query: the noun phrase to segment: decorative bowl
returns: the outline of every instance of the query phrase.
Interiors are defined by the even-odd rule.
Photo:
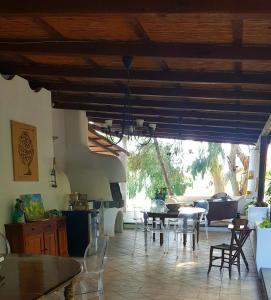
[[[169,210],[170,211],[174,212],[178,212],[178,211],[181,206],[181,204],[179,203],[169,203],[171,204],[166,204],[166,205]]]

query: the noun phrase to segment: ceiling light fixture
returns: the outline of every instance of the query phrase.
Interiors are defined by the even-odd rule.
[[[143,119],[139,118],[135,119],[131,112],[131,100],[130,77],[130,70],[133,59],[133,56],[125,56],[122,58],[124,66],[127,71],[127,77],[126,90],[125,95],[123,101],[123,114],[122,119],[120,124],[115,125],[112,119],[105,120],[103,130],[109,140],[114,144],[119,144],[122,140],[125,135],[128,140],[135,139],[140,146],[147,145],[155,135],[156,125],[155,123],[149,123]]]

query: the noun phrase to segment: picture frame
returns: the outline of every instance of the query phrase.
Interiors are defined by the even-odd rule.
[[[11,120],[11,131],[12,147],[13,163],[13,167],[14,181],[39,181],[38,166],[38,160],[37,137],[37,130],[35,126],[30,125],[23,123]]]

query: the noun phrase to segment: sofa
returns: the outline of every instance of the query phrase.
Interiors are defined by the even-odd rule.
[[[238,201],[234,200],[222,200],[210,199],[208,200],[209,204],[209,212],[207,216],[209,226],[211,221],[214,221],[226,219],[232,219],[237,216],[238,208]]]

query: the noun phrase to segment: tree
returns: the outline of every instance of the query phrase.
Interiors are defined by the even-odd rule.
[[[128,161],[128,193],[130,198],[132,198],[143,189],[145,188],[146,194],[149,198],[153,198],[158,190],[167,187],[159,159],[157,155],[157,149],[153,140],[149,144],[143,147],[137,147],[136,151],[129,156]],[[173,193],[177,195],[183,195],[187,187],[191,185],[191,180],[184,173],[182,164],[178,157],[178,153],[176,153],[174,144],[164,144],[160,143],[159,147],[161,158],[164,164],[166,171]]]
[[[248,174],[249,160],[249,156],[245,155],[240,146],[241,145],[231,144],[231,148],[230,153],[227,157],[229,171],[226,175],[223,171],[223,164],[218,161],[224,162],[225,158],[225,154],[222,148],[221,144],[213,143],[208,143],[208,147],[207,151],[203,148],[200,150],[198,158],[193,162],[190,168],[194,179],[199,173],[203,177],[209,171],[213,180],[215,193],[224,192],[227,182],[230,181],[232,189],[233,195],[237,196],[241,195],[245,195],[247,191]],[[243,166],[237,167],[237,160],[238,158]]]
[[[249,156],[245,155],[241,149],[240,145],[232,144],[230,153],[228,157],[229,175],[229,179],[231,183],[233,194],[234,196],[245,195],[247,192],[248,177],[249,161]],[[242,166],[238,167],[236,161],[237,157],[239,159],[242,165]]]
[[[208,147],[207,151],[202,148],[199,153],[199,157],[195,159],[189,169],[190,169],[194,179],[200,173],[203,179],[205,174],[209,171],[212,177],[214,185],[215,193],[224,192],[225,190],[225,181],[224,176],[222,171],[223,169],[223,165],[219,163],[219,158],[224,159],[224,152],[222,148],[221,144],[215,143],[208,143]]]

